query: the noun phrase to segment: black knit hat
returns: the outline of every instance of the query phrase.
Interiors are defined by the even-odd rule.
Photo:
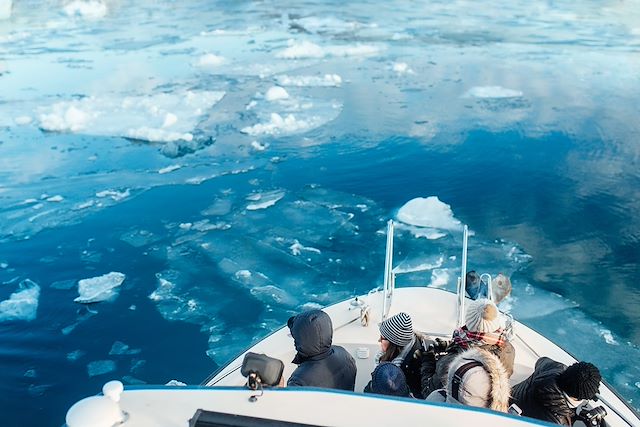
[[[597,367],[590,363],[586,362],[578,362],[568,367],[566,370],[559,374],[556,381],[559,388],[569,396],[578,399],[593,399],[599,391],[599,387],[602,377]]]

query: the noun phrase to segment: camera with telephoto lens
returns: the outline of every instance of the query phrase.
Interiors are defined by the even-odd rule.
[[[593,426],[595,427],[601,425],[604,418],[607,414],[607,412],[605,408],[601,406],[598,406],[591,409],[587,408],[582,408],[577,415],[578,419],[582,421],[588,426]]]

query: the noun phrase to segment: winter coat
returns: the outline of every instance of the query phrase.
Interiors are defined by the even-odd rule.
[[[420,371],[421,367],[421,361],[420,357],[422,346],[422,341],[424,337],[422,335],[416,334],[416,338],[414,341],[413,345],[400,365],[400,367],[405,375],[407,383],[412,394],[415,398],[424,399],[421,387],[421,375]]]
[[[330,317],[319,309],[302,313],[294,318],[290,325],[290,329],[294,340],[297,353],[292,362],[298,365],[287,382],[287,386],[307,386],[348,390],[353,391],[355,386],[356,370],[356,364],[354,359],[342,346],[332,346],[332,338],[333,330]]]
[[[565,396],[556,383],[556,377],[566,369],[566,365],[543,356],[536,363],[533,374],[523,381],[512,388],[512,402],[517,404],[522,410],[522,415],[562,425],[571,426],[575,415],[575,409],[570,407]]]
[[[450,364],[457,355],[465,350],[453,344],[447,348],[446,354],[440,356],[437,360],[433,353],[423,353],[421,364],[421,387],[422,395],[427,396],[437,389],[443,388],[446,383],[446,379]],[[484,349],[497,356],[500,360],[509,378],[513,374],[513,370],[515,357],[515,349],[510,342],[506,341],[503,346],[493,345],[481,345],[475,347]]]
[[[434,391],[426,397],[428,401],[455,403],[479,407],[483,407],[502,412],[507,412],[509,406],[510,388],[507,373],[499,359],[488,351],[478,347],[474,347],[454,356],[449,366],[449,370],[446,377],[446,388]],[[482,389],[482,383],[487,384],[486,375],[479,377],[473,374],[473,371],[468,371],[464,374],[460,373],[459,386],[455,386],[454,376],[470,362],[478,362],[480,367],[488,374],[488,380],[489,390],[488,394],[479,394],[478,390]]]

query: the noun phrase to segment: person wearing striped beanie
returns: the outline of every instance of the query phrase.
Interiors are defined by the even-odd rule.
[[[406,378],[407,383],[413,396],[417,398],[423,398],[420,382],[420,354],[423,344],[427,337],[414,331],[411,316],[405,312],[401,312],[384,320],[379,326],[381,351],[378,356],[378,363],[386,362],[390,362],[401,368]]]

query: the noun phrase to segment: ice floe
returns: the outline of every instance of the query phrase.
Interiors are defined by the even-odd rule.
[[[431,196],[426,198],[414,198],[401,207],[397,214],[397,219],[407,224],[422,227],[427,227],[445,230],[461,230],[461,225],[460,221],[454,218],[451,208],[448,204],[444,203],[436,196]]]
[[[479,86],[469,89],[464,95],[464,97],[487,98],[507,98],[520,97],[524,95],[521,91],[500,87],[502,86]]]
[[[247,205],[246,209],[251,211],[256,210],[265,209],[270,207],[274,205],[285,196],[285,192],[282,190],[274,190],[268,192],[258,193],[247,196],[247,200],[252,201]]]
[[[105,17],[108,11],[107,6],[104,2],[96,0],[74,0],[68,3],[62,8],[66,15],[71,16],[78,16],[89,19],[99,19]]]
[[[89,377],[92,377],[106,374],[112,372],[116,370],[116,363],[112,360],[98,360],[87,363],[87,372]]]
[[[271,113],[269,121],[242,128],[241,132],[251,135],[257,135],[264,134],[273,135],[297,132],[309,130],[318,126],[324,122],[320,117],[313,116],[305,119],[297,119],[294,114],[288,114],[283,117],[277,113]]]
[[[95,193],[96,197],[101,198],[110,198],[115,201],[119,201],[130,196],[130,190],[126,189],[122,191],[110,189],[109,190],[105,190]]]
[[[24,279],[19,285],[17,290],[6,300],[0,302],[0,321],[8,321],[19,320],[30,321],[36,319],[40,293],[40,286],[29,279]]]
[[[342,85],[342,78],[336,74],[326,74],[323,76],[314,76],[304,75],[294,76],[284,75],[276,76],[276,80],[280,86],[313,87],[336,87]]]
[[[122,273],[116,272],[111,272],[104,275],[86,279],[83,279],[78,282],[78,288],[79,296],[73,300],[79,303],[90,303],[110,300],[116,296],[117,296],[117,289],[125,279],[126,276]]]
[[[382,51],[381,47],[363,44],[351,45],[340,45],[320,46],[312,42],[305,40],[299,41],[291,39],[288,42],[288,47],[277,53],[275,57],[286,59],[320,59],[328,56],[343,57],[376,55]]]
[[[109,355],[129,355],[138,354],[142,351],[139,349],[131,348],[126,344],[120,341],[115,341],[112,346],[109,352]]]
[[[304,251],[314,252],[315,253],[320,254],[321,252],[320,250],[316,248],[303,246],[296,238],[294,242],[289,248],[291,251],[292,255],[297,256],[301,254],[303,250]]]
[[[177,170],[181,168],[182,166],[183,165],[175,164],[174,165],[170,165],[159,170],[158,171],[159,174],[164,174],[172,172]]]
[[[395,62],[397,63],[393,63],[392,67],[393,71],[400,75],[405,74],[415,74],[415,72],[411,69],[407,63],[401,62]]]
[[[274,86],[270,88],[269,88],[265,95],[265,99],[268,101],[274,101],[278,100],[287,99],[289,98],[289,95],[285,89],[279,86]]]
[[[113,96],[92,96],[74,100],[58,102],[48,107],[38,108],[40,127],[46,131],[85,133],[95,135],[118,136],[150,141],[154,142],[189,141],[193,140],[193,132],[201,116],[223,98],[225,92],[188,90],[144,95],[119,97]]]
[[[68,361],[74,362],[83,357],[86,353],[85,351],[81,350],[78,349],[71,352],[67,353],[66,357]]]
[[[219,66],[223,64],[228,61],[224,57],[220,56],[210,53],[202,55],[198,58],[197,64],[199,67],[210,68],[214,68]]]

